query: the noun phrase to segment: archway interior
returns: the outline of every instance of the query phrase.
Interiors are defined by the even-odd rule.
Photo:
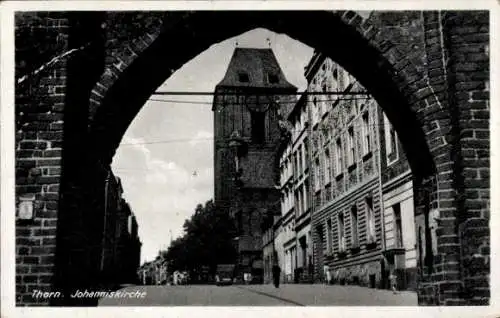
[[[101,189],[94,186],[105,178],[104,173],[91,170],[110,165],[123,137],[129,126],[151,95],[178,69],[212,45],[255,28],[264,28],[279,34],[283,33],[322,53],[337,63],[357,79],[375,99],[392,123],[403,146],[416,182],[434,173],[434,165],[420,122],[409,103],[395,81],[393,67],[367,40],[352,27],[341,21],[339,17],[327,12],[263,12],[258,14],[245,12],[205,12],[185,13],[185,18],[179,19],[177,25],[165,27],[153,43],[142,52],[120,75],[109,89],[91,120],[88,132],[85,136],[86,147],[80,152],[83,156],[75,157],[71,166],[76,171],[80,171],[77,176],[69,176],[62,182],[65,208],[61,210],[59,221],[62,225],[57,239],[62,241],[58,258],[63,265],[58,276],[58,284],[68,285],[67,276],[84,286],[88,280],[100,280],[91,273],[98,272],[90,258],[98,260],[100,256],[88,246],[99,246],[98,237],[92,234],[92,227],[99,229],[99,212]],[[67,266],[73,257],[83,264],[80,271]],[[76,142],[73,147],[82,148]]]
[[[414,177],[417,181],[434,173],[434,164],[420,123],[407,100],[394,81],[394,70],[388,61],[360,34],[353,28],[331,14],[326,12],[297,13],[293,12],[264,12],[257,16],[242,12],[220,12],[215,15],[201,12],[191,14],[174,28],[166,28],[158,37],[120,76],[108,91],[92,121],[89,132],[89,141],[94,147],[91,156],[105,165],[109,165],[127,129],[142,107],[160,85],[166,81],[176,70],[212,45],[250,30],[261,27],[277,33],[283,33],[311,47],[327,56],[340,65],[356,78],[376,100],[396,130],[407,157]],[[216,19],[226,23],[215,23]],[[329,32],[318,32],[318,30],[329,30]]]

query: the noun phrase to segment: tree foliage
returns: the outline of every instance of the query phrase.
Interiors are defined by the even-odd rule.
[[[169,262],[169,271],[182,270],[186,270],[190,272],[200,272],[203,267],[208,267],[213,273],[217,264],[228,263],[234,263],[236,256],[236,252],[233,244],[233,240],[236,234],[234,223],[228,214],[214,205],[212,199],[203,205],[198,204],[193,214],[190,218],[185,220],[183,227],[184,231],[183,235],[172,242],[166,253],[166,257]]]

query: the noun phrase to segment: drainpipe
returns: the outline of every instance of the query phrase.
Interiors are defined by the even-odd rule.
[[[307,151],[306,155],[307,157],[305,161],[309,176],[309,185],[308,191],[306,196],[309,209],[310,216],[311,246],[311,251],[313,267],[313,271],[311,279],[314,283],[314,278],[316,271],[316,263],[315,259],[316,255],[315,246],[318,246],[314,244],[315,240],[314,238],[316,233],[314,224],[315,206],[313,202],[313,193],[312,189],[314,182],[313,178],[310,177],[312,174],[311,161],[312,145],[311,141],[312,135],[312,115],[310,110],[308,97],[307,95],[308,91],[307,90],[303,93],[306,95],[305,100],[305,106],[307,114],[308,121],[307,134]]]
[[[377,150],[378,157],[378,167],[379,193],[380,197],[379,202],[380,202],[381,224],[381,228],[382,234],[381,243],[382,247],[381,260],[384,264],[385,269],[385,262],[386,262],[384,254],[383,254],[386,249],[386,242],[385,219],[385,207],[383,197],[382,172],[382,155],[381,157],[382,152],[381,141],[382,137],[380,135],[380,128],[375,130],[376,132],[376,138],[378,146],[378,152]],[[381,111],[381,110],[376,102],[375,122],[380,124],[380,117]],[[381,269],[381,279],[385,276]],[[382,126],[384,130],[385,135],[385,123],[383,123]],[[385,282],[382,282],[384,285],[385,287]],[[377,124],[375,127],[379,127]]]
[[[380,206],[381,216],[382,238],[381,242],[382,244],[382,251],[385,251],[386,247],[386,243],[385,222],[385,209],[383,197],[382,176],[382,170],[381,145],[380,128],[376,132],[376,138],[378,146],[378,164],[379,184]],[[379,116],[380,109],[377,103],[376,105],[377,107],[375,114],[376,118],[375,119],[377,123],[380,123]],[[381,126],[385,129],[384,125]]]
[[[104,270],[104,261],[105,251],[106,231],[107,224],[108,200],[108,189],[109,185],[110,171],[108,171],[105,179],[104,196],[104,207],[103,226],[104,224],[103,231],[102,245],[101,252],[101,271]]]

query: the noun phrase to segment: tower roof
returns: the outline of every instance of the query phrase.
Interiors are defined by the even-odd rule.
[[[217,86],[242,87],[265,88],[278,88],[297,89],[294,85],[290,84],[286,79],[272,50],[268,48],[235,48],[224,78]]]

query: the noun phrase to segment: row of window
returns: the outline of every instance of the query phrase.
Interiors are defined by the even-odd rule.
[[[323,63],[321,67],[321,71],[316,74],[312,80],[309,86],[310,90],[318,86],[322,87],[323,91],[328,91],[328,84],[330,84],[330,89],[337,89],[341,90],[346,88],[349,85],[353,78],[347,71],[340,66],[335,63],[330,59],[326,58]]]
[[[301,144],[297,148],[297,150],[286,158],[280,168],[281,177],[280,181],[282,186],[285,184],[288,179],[292,176],[296,176],[297,178],[302,175],[306,171],[307,165],[307,155],[308,149],[307,145],[308,141],[306,137]]]
[[[293,176],[293,168],[292,161],[290,158],[290,156],[287,156],[283,162],[280,167],[280,175],[281,173],[280,180],[280,185],[283,186],[289,178]]]
[[[317,96],[312,96],[309,101],[312,103],[312,123],[313,125],[319,122],[324,114],[328,111],[328,107],[334,104],[337,100],[343,98],[337,94],[327,94],[332,92],[340,92],[346,90],[350,85],[356,81],[355,78],[342,68],[328,59],[326,59],[322,66],[323,72],[319,72],[313,79],[312,82],[309,86],[308,91],[315,92],[324,92],[325,94]]]
[[[326,244],[327,254],[332,254],[334,250],[333,239],[334,234],[337,233],[338,243],[338,251],[342,252],[346,250],[347,246],[346,227],[346,219],[350,217],[350,224],[351,232],[350,230],[351,247],[359,247],[360,238],[359,227],[359,216],[358,207],[355,203],[350,209],[349,212],[339,212],[337,215],[337,219],[335,223],[335,228],[332,227],[334,223],[331,218],[327,219],[326,224]],[[375,214],[373,208],[373,197],[368,197],[364,199],[366,223],[366,239],[368,244],[376,242]]]
[[[294,191],[290,188],[286,188],[281,195],[281,211],[283,216],[290,211],[294,206],[296,215],[299,216],[306,212],[309,208],[309,202],[308,198],[309,188],[309,181],[306,179],[303,183],[299,185],[297,189]]]
[[[316,178],[315,179],[315,189],[316,191],[320,189],[323,183],[328,184],[331,180],[333,173],[337,176],[343,173],[344,169],[353,165],[358,160],[357,156],[356,137],[354,126],[347,127],[347,148],[343,144],[342,135],[337,137],[333,146],[335,154],[333,164],[328,144],[324,149],[323,154],[323,175],[321,172],[321,160],[319,156],[315,159],[314,170]],[[362,120],[361,131],[362,157],[372,152],[372,147],[373,139],[370,127],[369,128],[370,122],[369,112],[367,111],[361,116]],[[345,165],[344,158],[347,158],[347,167]]]
[[[300,114],[294,118],[293,119],[294,122],[292,134],[292,140],[296,140],[301,133],[306,127],[306,123],[308,122],[308,116],[306,107],[304,107],[300,110]]]
[[[328,144],[324,149],[323,154],[323,173],[321,173],[321,161],[319,155],[315,160],[314,166],[315,180],[315,191],[319,190],[323,184],[327,184],[330,182],[334,172],[336,177],[343,173],[344,169],[348,168],[355,164],[359,158],[358,150],[356,146],[357,142],[357,135],[353,125],[347,127],[347,146],[344,150],[342,135],[336,138],[334,145],[335,160],[333,164]],[[398,145],[396,132],[394,128],[389,122],[384,114],[384,125],[386,157],[388,165],[394,162],[398,159]],[[361,142],[361,158],[372,152],[374,139],[370,126],[371,120],[369,111],[365,111],[361,117],[361,130],[360,134]],[[344,162],[344,157],[347,162]]]
[[[309,181],[307,180],[302,184],[301,184],[295,192],[295,200],[296,216],[299,216],[308,211],[309,206],[308,205],[309,201],[307,197],[309,192]]]
[[[281,199],[281,209],[282,215],[284,215],[290,211],[294,206],[294,202],[293,200],[294,196],[293,191],[291,188],[286,188],[283,192],[282,190]]]

